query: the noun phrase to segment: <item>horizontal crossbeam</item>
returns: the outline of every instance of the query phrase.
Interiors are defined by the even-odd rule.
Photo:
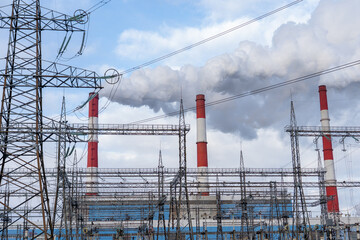
[[[67,65],[57,63],[53,62],[43,61],[49,64],[47,67],[43,68],[41,78],[42,76],[42,87],[52,87],[73,88],[101,88],[101,82],[102,78],[96,72]]]
[[[58,141],[57,136],[59,133],[59,129],[61,129],[61,134],[67,134],[69,141],[88,142],[86,137],[90,134],[107,135],[168,135],[179,136],[179,125],[149,124],[100,124],[95,128],[91,128],[86,124],[77,123],[73,124],[62,124],[62,126],[57,122],[53,121],[53,122],[44,123],[41,131],[44,136],[44,139],[49,142]],[[10,139],[7,141],[18,141],[22,135],[36,134],[36,123],[17,123],[15,124],[10,124],[8,129],[0,129],[0,135],[6,132],[13,134],[10,136],[16,136],[16,139]],[[186,134],[190,129],[190,125],[186,125]],[[33,139],[25,138],[22,141],[33,141]]]
[[[63,31],[80,32],[85,32],[84,27],[83,27],[87,17],[86,15],[72,16],[67,15],[56,11],[41,7],[41,30]],[[7,5],[0,9],[0,28],[9,29],[11,28],[11,22],[13,18],[7,14],[10,12],[11,14],[11,5]],[[28,17],[29,18],[24,17],[22,18],[17,18],[18,24],[22,30],[37,30],[37,27],[32,18]],[[25,8],[27,5],[19,5]],[[30,16],[31,11],[28,15]]]
[[[84,69],[62,64],[47,61],[43,61],[43,65],[45,66],[42,71],[41,75],[33,75],[29,74],[19,73],[6,74],[4,69],[0,69],[0,78],[8,78],[10,77],[14,79],[13,84],[7,87],[28,88],[33,88],[37,87],[34,79],[38,78],[42,79],[41,87],[66,88],[84,88],[97,89],[102,88],[101,82],[104,77],[99,76],[96,72]]]
[[[208,168],[207,171],[202,171],[202,173],[206,173],[210,176],[215,177],[219,175],[232,177],[237,176],[241,173],[246,175],[247,177],[252,176],[262,177],[269,176],[293,176],[293,168],[245,168],[243,171],[238,168]],[[156,177],[158,176],[159,168],[98,168],[96,173],[100,176],[109,177],[132,177],[145,176]],[[304,177],[307,176],[318,176],[319,173],[325,173],[325,169],[309,168],[302,168],[301,171]],[[73,169],[70,168],[65,170],[68,175],[76,174],[79,176],[85,177],[93,173],[89,173],[86,168]],[[167,176],[173,176],[178,175],[178,168],[165,168],[161,171]],[[19,174],[23,175],[26,174],[32,174],[29,172],[25,169],[18,169],[15,171],[12,169],[5,169],[4,174],[11,172],[11,174]],[[187,168],[187,176],[198,176],[198,168]],[[58,170],[55,168],[49,168],[45,170],[46,175],[55,176]]]
[[[351,127],[342,127],[332,126],[327,130],[323,130],[322,127],[318,126],[299,126],[295,127],[291,126],[286,126],[285,129],[286,132],[296,132],[298,136],[313,136],[318,137],[316,136],[330,135],[333,137],[360,137],[360,127],[355,126]]]

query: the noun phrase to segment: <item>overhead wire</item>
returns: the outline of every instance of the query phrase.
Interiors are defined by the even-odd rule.
[[[87,13],[88,14],[89,14],[97,10],[110,2],[112,0],[101,0],[86,11]]]
[[[136,70],[152,64],[188,50],[215,39],[260,20],[281,11],[299,3],[304,0],[297,0],[290,3],[241,24],[222,32],[178,50],[162,56],[137,66],[127,69],[119,74],[122,75]],[[217,100],[212,102],[208,102],[205,106],[211,106],[230,101],[240,98],[252,95],[277,88],[302,81],[322,75],[337,71],[360,64],[360,59],[346,64],[341,65],[314,73],[280,83],[261,88],[236,95],[230,97]],[[137,124],[156,120],[171,116],[177,115],[180,111],[176,111],[170,113],[141,120],[131,123]],[[105,110],[110,103],[112,98],[115,94],[120,84],[117,84],[117,87],[113,86],[110,92],[110,96],[107,102],[100,110],[101,112]],[[89,9],[88,12],[90,13],[110,2],[112,0],[102,0]],[[189,108],[185,109],[185,112],[196,110],[194,106]],[[78,110],[78,108],[73,109],[68,112],[74,112]]]
[[[336,160],[335,163],[336,164],[343,160],[346,160],[346,156],[347,157],[351,154],[359,150],[359,148],[355,149],[354,149],[346,153],[344,153],[344,155]],[[340,146],[342,146],[341,143],[333,141],[332,143],[333,145],[333,150],[337,149]],[[313,162],[308,162],[304,167],[306,168],[315,163]],[[291,164],[292,163],[291,161],[280,167],[283,168]],[[307,148],[304,150],[303,151],[300,155],[302,155],[302,153],[306,151],[310,148],[312,144],[309,144]]]
[[[63,42],[58,53],[54,62],[63,61],[69,61],[81,55],[86,47],[86,46],[88,39],[88,34],[84,33],[89,31],[90,21],[90,14],[107,4],[112,0],[101,0],[91,7],[86,11],[81,10],[82,12],[81,14],[76,17],[81,16],[81,18],[87,18],[84,24],[88,25],[87,26],[86,32],[84,29],[83,36],[83,37],[79,51],[74,55],[70,57],[63,57],[63,53],[64,54],[72,36],[73,32],[71,30],[69,38],[67,38],[68,33],[67,31],[63,41]]]
[[[278,8],[250,20],[240,24],[236,26],[219,33],[202,40],[198,42],[192,44],[180,49],[164,55],[144,63],[128,69],[120,73],[120,75],[123,75],[153,64],[155,63],[171,57],[178,54],[189,50],[193,48],[201,45],[218,38],[251,24],[282,11],[303,1],[304,0],[297,0]]]
[[[88,34],[85,34],[89,32],[90,22],[90,18],[89,16],[88,21],[86,24],[87,26],[83,33],[83,36],[80,48],[77,53],[70,57],[64,57],[63,54],[65,53],[67,46],[69,42],[67,44],[63,49],[61,49],[62,47],[61,45],[59,52],[54,61],[55,62],[59,62],[60,60],[63,62],[67,62],[77,57],[82,55],[84,50],[86,47],[88,39]],[[71,32],[70,37],[68,40],[70,41],[71,35],[72,37],[73,32]],[[67,32],[65,37],[66,39],[67,34]]]
[[[264,87],[249,91],[245,92],[229,97],[224,98],[210,102],[206,103],[205,106],[207,107],[235,100],[241,98],[257,94],[282,87],[292,84],[298,83],[304,81],[317,77],[338,71],[355,66],[360,65],[360,60],[356,60],[351,62],[340,65],[326,69],[313,73],[281,82]],[[179,111],[175,111],[169,113],[137,121],[130,123],[136,124],[148,122],[172,116],[175,116],[179,114]],[[197,108],[194,106],[184,109],[185,113],[186,112],[195,110]]]
[[[111,89],[110,92],[109,97],[104,105],[105,106],[103,106],[99,109],[99,113],[100,113],[106,110],[106,108],[110,105],[111,101],[115,95],[120,85],[120,83],[115,85],[114,86],[113,84]]]
[[[200,41],[187,46],[159,57],[144,63],[130,68],[119,73],[119,76],[122,76],[126,74],[134,71],[161,61],[181,53],[189,50],[216,39],[232,32],[256,22],[293,6],[303,1],[304,0],[296,0],[273,10],[250,20],[235,26],[231,28],[217,34],[211,36]],[[119,87],[120,83],[119,83],[114,92],[114,87],[112,87],[110,94],[105,105],[101,108],[101,112],[105,110],[111,102],[113,97]],[[108,3],[107,1],[104,5]]]
[[[90,96],[87,96],[89,97],[85,99],[87,100],[78,106],[70,110],[66,111],[66,115],[73,113],[75,113],[76,116],[79,120],[84,121],[88,121],[82,119],[78,116],[76,114],[77,110],[78,112],[79,110],[79,114],[87,118],[84,114],[80,112],[80,110],[84,108],[89,101],[98,94],[100,90],[99,89],[95,91],[94,90],[94,94]],[[62,115],[58,115],[51,118],[49,118],[49,120],[54,121],[58,120],[61,116]]]

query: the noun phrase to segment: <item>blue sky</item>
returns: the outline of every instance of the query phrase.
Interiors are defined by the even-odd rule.
[[[120,69],[126,69],[137,65],[215,34],[242,22],[258,16],[285,4],[290,1],[279,1],[275,4],[271,1],[244,1],[240,4],[236,1],[226,1],[220,4],[216,1],[207,0],[195,2],[191,1],[121,1],[111,1],[90,15],[90,21],[87,42],[87,47],[83,57],[76,59],[80,65],[94,67],[101,65],[114,65]],[[196,49],[187,54],[180,55],[166,61],[162,64],[181,65],[190,64],[201,65],[210,58],[228,51],[235,49],[241,40],[255,40],[259,42],[268,44],[274,29],[280,24],[289,20],[304,21],[309,17],[310,12],[316,5],[317,1],[313,0],[301,4],[246,28],[214,41]],[[96,1],[60,1],[56,0],[42,3],[47,7],[72,15],[76,9],[88,10],[98,2]],[[72,56],[78,47],[79,41],[72,40],[73,52],[68,51],[66,56]],[[56,44],[60,46],[63,38],[60,34],[56,34],[57,39]],[[188,61],[190,54],[192,61]],[[45,54],[50,54],[54,49]],[[171,40],[171,44],[165,40]],[[44,45],[48,44],[44,40]]]
[[[181,88],[186,108],[194,106],[196,93],[205,93],[207,101],[213,101],[311,73],[360,58],[360,34],[356,30],[360,22],[358,0],[304,0],[295,6],[208,43],[125,76],[112,99],[111,103],[100,115],[100,123],[126,123],[160,115],[177,109]],[[113,0],[90,15],[86,48],[83,55],[69,61],[59,62],[97,71],[101,76],[106,69],[113,67],[121,71],[138,65],[184,47],[247,21],[292,1],[250,0],[202,0],[198,1],[182,0]],[[291,167],[289,136],[282,130],[289,122],[290,98],[294,99],[299,125],[319,125],[319,107],[317,89],[319,83],[328,83],[331,125],[358,125],[357,119],[360,102],[356,99],[360,76],[358,67],[296,85],[218,105],[207,109],[209,167],[238,167],[240,141],[244,151],[245,165],[249,167]],[[164,137],[126,137],[100,136],[100,167],[157,167],[157,156],[160,144],[163,149],[163,159],[166,167],[177,167],[177,140]],[[57,115],[60,111],[60,103],[63,93],[67,98],[67,108],[71,110],[86,100],[89,90],[45,90],[46,106],[47,115]],[[87,10],[100,1],[89,0],[50,0],[42,2],[45,6],[71,15],[77,9]],[[43,54],[45,59],[53,60],[64,38],[64,33],[43,33]],[[195,113],[186,113],[186,118],[192,129],[188,136],[188,158],[190,167],[196,166]],[[341,147],[337,142],[334,146],[339,178],[346,179],[345,161],[356,156],[357,146],[350,157],[341,151]],[[316,155],[311,138],[302,142],[303,166],[316,167]],[[74,35],[64,57],[72,57],[80,47],[81,37]],[[72,122],[86,122],[87,108],[67,117]],[[5,56],[8,33],[0,30],[0,55]],[[80,166],[86,166],[86,153],[82,144],[78,149],[79,155],[85,155]],[[165,118],[154,123],[177,123],[177,118]],[[100,94],[108,97],[111,87],[107,86]],[[102,97],[99,104],[104,107],[108,98]],[[52,156],[53,149],[48,149],[48,156]]]

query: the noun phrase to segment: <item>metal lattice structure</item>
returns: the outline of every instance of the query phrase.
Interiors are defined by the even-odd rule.
[[[292,169],[264,169],[244,168],[209,169],[209,196],[201,198],[197,197],[198,185],[196,181],[197,169],[191,169],[187,170],[188,182],[189,204],[193,223],[198,222],[199,229],[197,233],[201,236],[208,235],[210,239],[216,237],[221,226],[224,236],[236,238],[251,236],[261,239],[260,235],[275,239],[280,233],[285,237],[290,237],[290,233],[285,220],[291,222],[296,210],[291,208],[293,195],[294,182],[290,181],[292,177]],[[164,196],[161,200],[164,205],[164,216],[168,215],[170,200],[171,181],[178,173],[178,168],[163,168],[163,173],[164,181],[159,180],[159,168],[109,169],[98,169],[99,182],[98,186],[99,192],[98,196],[86,196],[86,183],[80,179],[86,180],[88,173],[85,168],[67,168],[66,172],[71,183],[73,235],[68,224],[68,236],[77,239],[88,236],[84,233],[92,228],[105,229],[99,236],[108,236],[109,232],[125,237],[140,235],[145,238],[151,236],[150,232],[144,231],[134,233],[129,231],[140,226],[151,226],[151,217],[162,215],[157,198],[159,192]],[[308,206],[317,207],[319,202],[324,196],[318,191],[321,184],[317,179],[319,175],[324,175],[324,169],[310,169],[304,168],[302,176],[304,192],[306,196]],[[242,198],[241,185],[238,180],[241,174],[246,175],[247,182],[245,186],[247,194],[247,210],[249,221],[249,230],[242,228],[241,217],[243,210],[240,203]],[[166,235],[167,239],[175,238],[176,227],[170,228],[164,227],[162,220],[158,221],[154,218],[153,227],[157,237],[163,239]],[[48,182],[56,182],[58,169],[45,169]],[[360,187],[360,182],[338,182],[337,187]],[[56,195],[56,184],[51,184],[48,190],[51,198]],[[188,218],[181,217],[181,226],[188,224]],[[181,234],[189,236],[189,230],[181,228]],[[183,201],[181,212],[186,213],[185,197]],[[61,236],[66,239],[66,232],[63,225]],[[172,220],[165,217],[165,226]],[[60,229],[60,221],[55,225],[55,229]],[[325,229],[318,229],[319,234],[324,234]],[[220,217],[222,222],[217,222],[216,217]],[[60,232],[56,230],[56,236],[59,237]],[[208,217],[203,220],[206,212]],[[208,226],[203,226],[206,220]],[[11,172],[11,168],[4,171]],[[320,212],[319,206],[315,210]],[[15,225],[9,227],[14,230]],[[229,226],[235,227],[230,230]]]
[[[186,126],[184,113],[183,102],[182,98],[180,103],[179,124],[179,168],[178,175],[175,177],[173,186],[175,189],[175,195],[176,205],[175,203],[176,211],[176,239],[178,240],[183,239],[182,232],[182,228],[189,228],[189,239],[193,240],[193,236],[191,216],[189,197],[187,182],[187,176],[186,141]],[[182,226],[181,222],[182,215],[185,215],[188,220],[186,225]]]
[[[42,125],[42,135],[47,142],[58,142],[57,134],[61,128],[62,134],[66,137],[66,141],[75,142],[88,142],[88,135],[95,133],[99,135],[154,135],[179,136],[179,125],[161,124],[98,124],[97,128],[89,128],[88,124],[74,123],[70,123],[62,124],[58,121],[47,119]],[[12,141],[27,141],[26,138],[27,134],[36,134],[36,123],[12,123],[8,129],[0,129],[0,133],[4,134],[7,133],[18,137]],[[186,124],[186,133],[190,131],[190,126]]]
[[[205,217],[216,217],[215,221],[209,222],[216,224],[218,239],[223,239],[223,234],[230,234],[223,225],[231,223],[239,228],[232,231],[233,240],[239,237],[244,238],[257,235],[261,239],[264,231],[272,237],[279,233],[289,237],[288,232],[292,231],[293,238],[312,238],[306,200],[315,203],[324,201],[324,171],[320,165],[318,169],[301,169],[298,136],[319,136],[331,133],[332,136],[353,137],[360,136],[360,128],[332,128],[328,131],[314,127],[297,127],[293,105],[291,105],[291,126],[287,129],[291,137],[293,169],[245,169],[243,162],[238,169],[207,169],[205,173],[208,177],[209,195],[201,199],[197,196],[199,183],[195,180],[198,175],[198,169],[188,169],[186,155],[186,135],[190,128],[185,123],[183,104],[181,99],[180,106],[179,125],[98,125],[98,128],[91,128],[87,125],[66,123],[64,106],[60,122],[44,117],[43,106],[43,89],[48,88],[101,88],[101,78],[95,72],[43,60],[42,55],[42,31],[59,31],[84,33],[82,15],[73,17],[41,7],[40,0],[14,0],[12,4],[0,10],[0,28],[9,30],[9,40],[4,69],[0,69],[0,81],[3,87],[0,122],[0,146],[1,158],[0,181],[1,228],[0,233],[2,239],[14,238],[15,228],[23,232],[15,238],[39,239],[70,238],[82,239],[98,233],[92,223],[96,222],[100,226],[110,226],[111,230],[117,229],[119,237],[124,234],[119,222],[142,227],[141,236],[155,234],[145,228],[146,223],[152,230],[157,221],[157,239],[164,234],[165,239],[194,239],[193,220],[196,221],[196,235],[204,234],[207,238],[206,227],[200,225],[207,221],[200,219],[200,214],[211,212]],[[101,191],[98,196],[85,196],[86,183],[82,180],[89,176],[86,169],[66,169],[65,161],[68,156],[67,143],[73,141],[84,142],[87,135],[92,133],[114,135],[179,135],[179,169],[164,169],[161,162],[161,153],[158,168],[150,169],[101,169],[96,173],[107,180],[96,183]],[[54,169],[47,169],[44,162],[44,142],[58,142],[58,166]],[[114,216],[109,213],[119,210],[132,212],[137,217],[133,220],[126,218],[114,220]],[[351,187],[360,187],[360,182],[339,182],[336,186]],[[262,180],[263,176],[282,177],[280,182]],[[320,189],[319,193],[305,195],[304,188]],[[285,225],[288,217],[292,217],[293,225],[291,230]],[[282,207],[293,204],[290,214]],[[165,218],[165,206],[168,208],[169,219]],[[221,182],[213,179],[219,175],[223,178]],[[285,181],[283,177],[293,177],[293,181]],[[130,208],[125,210],[121,208],[119,202]],[[50,188],[49,181],[54,181],[55,188]],[[140,228],[138,233],[128,233],[128,236],[140,235]],[[293,190],[289,195],[284,195],[288,188]],[[262,205],[266,204],[266,212],[258,207]],[[303,182],[303,177],[311,177],[309,181]],[[158,221],[153,220],[157,209]],[[165,176],[174,180],[165,181]],[[262,223],[267,223],[269,227],[263,227]],[[234,224],[235,215],[239,220]],[[51,198],[55,200],[52,206]]]
[[[319,203],[321,207],[321,211],[320,222],[323,226],[324,225],[327,223],[328,217],[327,201],[326,194],[325,183],[325,179],[323,174],[319,174],[318,178],[319,182],[319,193],[322,197],[319,201]],[[315,142],[318,160],[318,169],[322,169],[323,168],[322,161],[320,153],[320,149],[318,147],[318,138],[316,138],[314,142]]]
[[[157,202],[158,208],[158,222],[157,226],[162,226],[163,231],[164,239],[167,240],[165,215],[164,211],[164,207],[166,200],[166,196],[164,190],[164,166],[163,166],[161,150],[159,152],[158,175],[158,204]],[[160,227],[158,227],[157,230],[157,240],[161,238],[160,233]]]
[[[305,238],[312,239],[312,235],[308,233],[308,228],[310,227],[310,223],[307,208],[302,179],[302,171],[300,157],[299,145],[299,141],[298,136],[296,131],[290,132],[292,154],[292,158],[294,186],[293,204],[294,214],[293,220],[292,229],[293,238],[300,239],[303,232]],[[297,124],[295,114],[294,106],[291,100],[291,113],[290,122],[292,127],[296,128]]]
[[[244,171],[245,170],[245,166],[244,162],[243,153],[241,149],[240,154],[240,169],[239,173],[240,179],[240,189],[241,199],[240,201],[242,213],[241,220],[241,229],[245,234],[245,230],[247,234],[249,237],[250,232],[249,225],[249,221],[247,203],[246,183],[246,179]]]
[[[48,30],[52,31],[79,32],[84,33],[80,16],[76,18],[47,9],[41,7],[39,0],[14,0],[11,6],[8,6],[10,14],[1,8],[0,27],[9,30],[9,40],[5,66],[1,71],[0,81],[3,88],[0,123],[1,133],[1,143],[0,150],[2,154],[1,159],[0,186],[2,189],[5,185],[9,185],[9,201],[5,201],[3,195],[0,200],[0,204],[6,208],[7,214],[12,217],[12,225],[22,220],[27,222],[29,228],[34,229],[33,238],[42,237],[46,239],[52,239],[54,234],[48,191],[48,185],[45,174],[43,122],[44,118],[43,109],[43,89],[47,87],[94,88],[101,88],[101,78],[94,72],[42,60],[42,31]],[[36,177],[25,175],[12,176],[12,172],[4,173],[4,167],[11,167],[15,170],[26,169],[32,173],[36,173]],[[27,128],[31,124],[32,130],[19,135],[13,131],[15,125]],[[27,203],[31,205],[28,211],[23,212]],[[15,196],[17,192],[24,192],[23,197]],[[7,231],[7,228],[1,230]]]
[[[66,171],[66,161],[69,156],[74,152],[75,146],[74,144],[71,149],[68,141],[67,143],[66,133],[67,132],[63,131],[66,125],[66,117],[65,96],[63,99],[61,113],[59,124],[58,138],[57,157],[57,174],[55,186],[56,187],[56,191],[52,210],[53,214],[53,224],[55,229],[55,224],[59,225],[58,235],[60,239],[64,236],[68,236],[72,230],[72,202],[73,198],[72,194],[72,183],[74,180],[70,179]]]

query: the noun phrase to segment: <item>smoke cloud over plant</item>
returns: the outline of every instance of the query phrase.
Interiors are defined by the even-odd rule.
[[[120,87],[111,100],[125,105],[136,107],[147,106],[157,112],[161,109],[166,113],[178,110],[175,103],[179,101],[181,93],[186,107],[195,106],[195,94],[204,93],[208,102],[239,94],[312,73],[349,62],[360,59],[360,33],[357,29],[360,22],[360,1],[356,0],[322,0],[307,23],[297,24],[293,22],[284,23],[274,33],[271,46],[266,46],[248,41],[242,41],[234,51],[217,56],[207,61],[205,65],[198,67],[189,64],[176,69],[166,66],[136,70],[130,77],[123,79]],[[288,87],[270,91],[215,106],[208,109],[208,125],[227,133],[239,132],[245,138],[250,139],[256,137],[256,130],[262,128],[271,126],[281,119],[288,119],[289,109],[289,95],[299,93],[304,99],[309,93],[314,94],[319,84],[325,84],[330,88],[341,88],[360,81],[360,72],[358,66],[335,73],[313,79]],[[111,86],[107,86],[102,94],[106,97],[110,96]]]

